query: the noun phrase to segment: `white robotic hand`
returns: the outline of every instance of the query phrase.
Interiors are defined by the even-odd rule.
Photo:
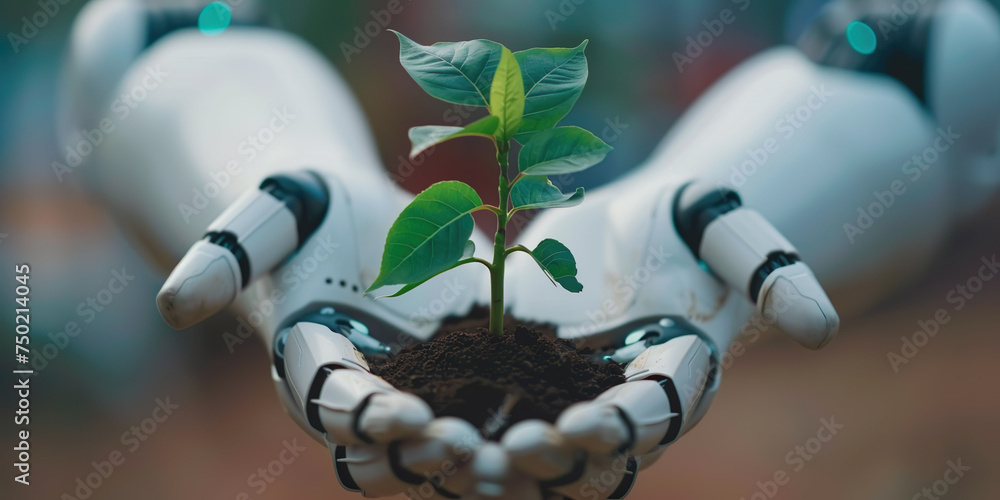
[[[600,350],[605,360],[626,363],[626,383],[612,388],[594,400],[575,404],[563,412],[554,425],[539,420],[516,423],[502,438],[513,468],[538,480],[543,489],[574,499],[624,498],[634,484],[639,470],[653,464],[669,445],[694,426],[706,412],[720,379],[720,359],[753,311],[806,347],[817,350],[830,342],[839,328],[839,317],[811,270],[799,259],[796,249],[757,212],[743,207],[737,193],[701,183],[656,182],[641,174],[596,191],[582,211],[550,211],[540,216],[521,238],[526,245],[546,237],[556,237],[577,253],[580,280],[586,285],[581,297],[566,298],[529,276],[528,262],[512,269],[521,279],[514,286],[512,314],[522,318],[559,324],[559,335]],[[584,235],[580,226],[592,229]]]
[[[496,445],[485,447],[478,431],[470,423],[454,418],[437,418],[422,399],[398,390],[371,373],[364,354],[385,355],[400,343],[422,341],[438,322],[420,312],[404,317],[386,301],[375,302],[345,284],[363,282],[359,248],[382,235],[376,228],[363,233],[356,232],[358,204],[350,196],[360,197],[378,181],[389,182],[385,177],[345,176],[304,171],[273,175],[235,201],[208,228],[204,238],[194,244],[169,275],[156,299],[163,318],[174,328],[187,328],[230,306],[245,311],[253,301],[246,296],[284,297],[271,304],[275,336],[262,335],[273,347],[272,376],[284,406],[295,421],[315,439],[330,448],[339,481],[347,489],[371,497],[391,496],[413,488],[430,488],[429,497],[456,498],[473,488],[495,489],[509,480],[509,470],[496,468]],[[342,242],[326,263],[329,269],[298,276],[289,269],[318,267],[312,248],[323,248],[321,234],[337,234]],[[439,281],[414,296],[422,304],[450,289],[449,283]],[[469,294],[451,297],[456,307],[437,314],[461,314],[460,308],[470,304],[478,287],[470,286]],[[445,486],[441,469],[452,468]],[[297,280],[280,280],[281,276],[297,276]],[[340,179],[353,183],[348,190]],[[378,222],[386,227],[391,220]]]
[[[462,457],[469,457],[481,444],[480,434],[470,423],[454,418],[435,418],[427,404],[417,396],[399,391],[370,372],[365,358],[348,339],[317,323],[300,322],[282,332],[276,353],[279,357],[275,368],[287,382],[287,403],[296,415],[303,416],[311,429],[320,432],[334,459],[338,479],[345,489],[360,492],[369,497],[389,496],[425,484],[448,463],[461,464],[445,486],[442,481],[429,482],[434,491],[446,498],[455,498],[473,484],[470,465]]]

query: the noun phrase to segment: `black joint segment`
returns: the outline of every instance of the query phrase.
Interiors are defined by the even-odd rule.
[[[680,237],[696,257],[700,259],[700,248],[705,230],[711,222],[720,216],[742,206],[742,202],[739,196],[735,191],[725,188],[715,187],[705,182],[693,182],[682,187],[678,192],[674,200],[673,213],[673,222]]]
[[[249,260],[246,251],[239,242],[236,235],[227,231],[209,232],[204,237],[211,243],[225,248],[231,252],[239,264],[241,277],[241,288],[245,288],[249,284],[251,273],[251,269]]]
[[[319,406],[311,402],[319,398],[321,394],[323,386],[331,371],[340,368],[336,365],[328,365],[320,368],[313,380],[310,386],[305,403],[307,420],[312,428],[325,435],[326,431],[322,424],[319,413]]]
[[[291,329],[285,328],[278,331],[274,338],[272,350],[272,362],[278,375],[282,380],[286,380],[287,376],[285,370],[284,351],[285,343]]]
[[[310,171],[300,171],[271,176],[262,181],[259,189],[266,192],[283,203],[293,215],[296,220],[297,227],[298,247],[319,227],[326,215],[330,201],[330,196],[328,188],[318,175]]]
[[[425,478],[403,467],[400,455],[402,441],[397,440],[388,445],[388,460],[392,472],[399,480],[412,485],[420,485],[425,482]]]
[[[372,399],[375,394],[369,394],[354,411],[352,415],[352,429],[355,435],[362,441],[367,444],[373,444],[374,440],[360,429],[361,416],[364,411],[370,404]]]
[[[628,436],[626,441],[617,451],[621,454],[625,454],[635,445],[636,437],[636,430],[635,425],[628,416],[626,412],[621,408],[616,406],[615,408],[626,427]]]
[[[546,481],[540,481],[539,486],[544,490],[549,490],[575,483],[581,479],[586,471],[588,456],[586,452],[581,450],[576,453],[573,469],[565,475],[561,477]]]
[[[638,473],[638,461],[633,457],[628,457],[626,466],[626,470],[622,481],[613,493],[609,496],[609,500],[618,500],[626,498],[632,489],[637,479]]]
[[[788,266],[800,261],[797,255],[784,252],[774,252],[768,255],[768,260],[757,269],[752,276],[749,288],[750,299],[756,304],[761,289],[764,282],[769,275],[776,270],[782,267]]]
[[[346,458],[346,446],[336,446],[334,453],[334,463],[337,477],[342,487],[346,490],[353,492],[361,492],[362,490],[350,473],[348,464],[342,460]]]
[[[676,387],[671,379],[666,378],[658,381],[660,385],[664,390],[667,396],[671,411],[678,414],[678,415],[670,419],[670,423],[668,429],[659,444],[663,445],[671,443],[676,440],[679,436],[683,422],[683,416],[679,394]]]

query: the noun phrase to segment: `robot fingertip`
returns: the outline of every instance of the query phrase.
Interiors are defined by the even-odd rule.
[[[762,312],[771,311],[776,319],[776,326],[805,347],[812,349],[820,349],[830,343],[839,331],[840,322],[838,314],[822,287],[809,268],[800,262],[795,265],[780,269],[774,273],[774,279],[767,285],[767,294],[764,298]]]
[[[165,321],[174,329],[184,329],[192,326],[227,307],[235,298],[241,286],[238,264],[228,250],[201,240],[195,244],[192,248],[177,265],[168,277],[158,294],[156,300],[158,309]]]

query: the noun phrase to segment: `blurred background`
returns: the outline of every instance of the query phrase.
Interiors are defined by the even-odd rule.
[[[31,382],[32,484],[28,489],[5,478],[0,498],[80,498],[77,484],[118,449],[126,458],[90,497],[111,499],[244,498],[280,499],[353,498],[338,486],[327,451],[308,438],[282,411],[269,378],[267,350],[254,339],[229,350],[220,334],[237,326],[231,317],[218,317],[185,333],[173,331],[162,322],[153,299],[163,279],[133,250],[109,216],[82,185],[57,181],[49,164],[60,155],[55,123],[57,85],[69,29],[84,0],[68,0],[25,45],[0,47],[0,246],[6,283],[14,280],[8,263],[31,262],[33,350],[36,374]],[[631,498],[811,498],[916,498],[957,463],[970,468],[947,492],[947,498],[999,499],[1000,396],[992,383],[1000,379],[998,331],[1000,284],[991,282],[911,361],[894,373],[885,357],[944,303],[946,294],[976,270],[978,258],[1000,249],[996,204],[979,218],[955,231],[937,262],[911,288],[863,315],[843,319],[841,338],[824,351],[810,353],[781,338],[767,339],[732,363],[706,419],[641,476]],[[585,186],[594,186],[639,164],[698,95],[735,65],[766,48],[793,40],[818,2],[754,1],[702,55],[679,71],[673,59],[723,9],[741,2],[695,0],[616,2],[593,0],[421,1],[403,0],[403,10],[388,23],[420,43],[485,38],[505,42],[513,51],[536,46],[574,46],[587,37],[591,75],[585,92],[566,121],[598,132],[611,123],[626,125],[606,163],[577,178]],[[352,87],[366,113],[387,170],[396,170],[409,149],[406,131],[413,124],[440,123],[441,103],[426,97],[416,85],[401,84],[397,39],[382,31],[359,53],[344,52],[386,1],[271,1],[264,4],[278,26],[305,39],[326,56]],[[435,155],[436,168],[401,179],[414,192],[444,178],[461,178],[481,187],[496,180],[470,177],[468,164],[493,161],[482,147],[461,141]],[[1,0],[1,33],[20,33],[24,20],[41,9],[34,0]],[[88,304],[117,273],[135,277],[106,307]],[[5,448],[11,441],[12,390],[2,391]],[[842,429],[816,450],[816,431],[832,418]],[[178,408],[153,427],[148,418],[168,400]],[[5,339],[13,322],[11,306],[0,310]],[[300,447],[290,464],[278,461],[282,449]],[[791,480],[771,490],[769,483],[782,470]],[[12,303],[11,286],[0,286],[4,304]],[[804,447],[809,461],[787,457]]]

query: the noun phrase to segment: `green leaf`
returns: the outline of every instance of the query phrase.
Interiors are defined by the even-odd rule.
[[[448,102],[471,106],[489,106],[489,100],[491,81],[501,58],[502,45],[488,40],[475,40],[463,42],[444,42],[426,46],[421,45],[391,29],[396,34],[400,43],[400,62],[413,79],[431,96]]]
[[[500,119],[496,134],[498,142],[505,142],[514,137],[520,126],[525,104],[525,97],[523,84],[519,66],[513,55],[507,48],[503,47],[500,62],[495,73],[490,91],[490,98],[491,114]]]
[[[407,284],[392,294],[383,296],[376,297],[375,300],[386,298],[398,297],[416,288],[431,279],[447,271],[468,263],[478,262],[473,257],[475,250],[475,245],[473,241],[469,240],[465,245],[461,259],[449,267],[418,282]]]
[[[534,259],[550,279],[570,292],[577,293],[583,290],[583,286],[576,278],[577,269],[575,260],[569,249],[561,243],[553,239],[545,239],[538,244],[535,249],[530,252]]]
[[[518,156],[519,171],[527,175],[549,175],[573,173],[584,170],[602,161],[613,148],[591,133],[581,128],[570,126],[539,131],[525,144]]]
[[[379,275],[365,293],[386,285],[419,283],[450,268],[464,256],[474,225],[471,212],[482,205],[482,201],[473,188],[459,181],[445,181],[434,184],[419,194],[414,199],[400,214],[388,232]]]
[[[518,140],[526,139],[528,133],[554,127],[571,109],[582,92],[588,76],[588,67],[584,51],[589,41],[585,40],[576,48],[535,48],[513,53],[521,68],[525,93],[525,109]]]
[[[449,267],[441,271],[418,282],[405,285],[395,292],[389,295],[380,296],[375,298],[375,300],[397,297],[409,292],[433,278],[450,270],[462,265],[476,262],[474,259],[468,258],[460,260]]]
[[[459,137],[472,136],[480,136],[492,139],[499,123],[499,119],[494,116],[487,116],[465,127],[443,126],[421,126],[409,128],[409,136],[412,146],[409,158],[413,158],[431,146]]]
[[[577,206],[582,203],[584,196],[584,189],[580,186],[574,193],[564,194],[545,176],[524,176],[516,181],[511,190],[511,200],[514,210],[520,210]]]

